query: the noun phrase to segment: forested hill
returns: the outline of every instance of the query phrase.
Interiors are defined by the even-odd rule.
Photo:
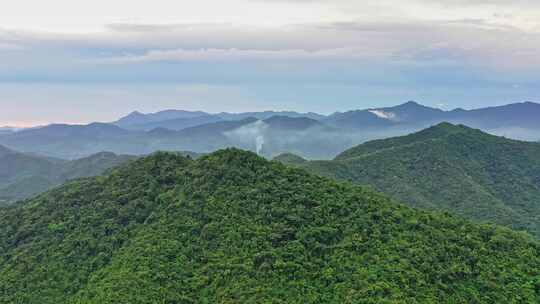
[[[540,144],[536,143],[517,141],[490,135],[465,126],[443,123],[411,135],[367,142],[342,153],[332,161],[299,162],[291,164],[305,168],[315,173],[357,183],[370,185],[394,198],[416,207],[444,210],[479,221],[487,221],[502,224],[520,230],[527,230],[540,238]]]
[[[0,206],[14,203],[15,201],[25,199],[37,194],[43,192],[61,184],[68,180],[83,177],[95,176],[101,174],[106,170],[132,160],[137,157],[125,155],[118,155],[108,152],[102,152],[80,159],[69,161],[24,153],[14,151],[0,146]]]
[[[484,303],[538,303],[540,299],[540,245],[526,234],[494,226],[474,224],[450,215],[424,212],[395,203],[384,196],[362,187],[332,181],[258,157],[251,153],[230,149],[216,152],[195,160],[172,154],[158,153],[112,170],[108,175],[75,181],[28,201],[21,206],[0,210],[0,303],[100,303]]]

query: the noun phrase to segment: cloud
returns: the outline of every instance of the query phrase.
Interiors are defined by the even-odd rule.
[[[13,30],[0,30],[0,50],[11,50],[0,58],[0,81],[144,81],[215,82],[290,81],[373,82],[434,82],[450,84],[469,82],[505,83],[516,77],[512,82],[535,82],[540,71],[540,34],[490,20],[479,18],[429,20],[404,18],[294,24],[275,26],[260,26],[225,23],[158,24],[116,23],[106,25],[101,33],[72,34]],[[392,1],[382,1],[387,5]]]
[[[99,59],[104,63],[124,63],[163,62],[240,61],[250,62],[257,61],[269,61],[300,62],[304,60],[321,61],[351,61],[377,63],[384,61],[388,64],[431,64],[435,66],[446,64],[495,68],[523,69],[540,68],[540,62],[536,54],[540,47],[540,35],[509,27],[493,25],[481,20],[455,20],[449,21],[397,22],[350,22],[295,25],[277,28],[254,28],[246,29],[228,25],[175,25],[163,26],[141,25],[120,25],[120,32],[136,33],[140,46],[132,52],[127,51],[117,56],[110,56]],[[163,47],[158,49],[160,39],[163,39]],[[109,34],[118,36],[118,31]],[[306,41],[305,37],[315,37]]]
[[[63,100],[69,106],[72,100],[85,100],[91,113],[91,99],[101,99],[105,104],[131,99],[136,100],[143,85],[165,86],[169,89],[158,88],[143,96],[146,103],[153,104],[157,96],[162,100],[205,99],[210,110],[212,101],[226,109],[222,102],[232,104],[236,93],[224,100],[224,87],[233,87],[241,91],[242,105],[236,108],[242,110],[250,106],[246,100],[256,101],[266,108],[282,107],[330,112],[339,107],[343,110],[371,106],[380,102],[390,105],[411,99],[436,103],[447,101],[453,106],[467,107],[472,98],[477,103],[504,103],[538,98],[540,91],[540,1],[392,0],[279,0],[236,0],[207,8],[209,0],[195,3],[181,11],[167,9],[165,1],[149,4],[135,3],[136,10],[125,0],[110,4],[104,0],[87,5],[80,17],[80,5],[65,0],[70,17],[57,17],[59,26],[47,27],[57,22],[44,11],[51,8],[49,4],[40,4],[40,16],[20,18],[11,17],[23,14],[30,0],[17,1],[20,11],[14,12],[4,8],[0,16],[0,83],[25,84],[1,95],[0,103],[23,102],[26,94],[32,94],[33,107],[43,98]],[[94,86],[129,86],[129,94],[102,96],[83,88]],[[170,89],[176,85],[210,87],[208,96],[187,97]],[[61,84],[62,88],[51,93],[42,86]],[[9,19],[17,24],[29,22],[23,29],[12,26]],[[109,88],[99,88],[91,91],[111,92]],[[70,96],[61,95],[60,91],[70,91]],[[26,89],[34,84],[42,89]]]
[[[296,61],[296,62],[307,61],[314,61],[321,62],[327,60],[362,59],[367,59],[371,56],[373,58],[377,57],[381,58],[383,54],[378,54],[366,53],[364,49],[346,48],[340,49],[331,49],[315,51],[310,51],[299,49],[271,50],[243,49],[210,49],[188,50],[184,49],[162,50],[151,50],[141,55],[129,55],[113,58],[107,58],[96,61],[102,63],[120,64],[152,62],[170,61],[187,62],[240,62],[244,63],[249,62]]]

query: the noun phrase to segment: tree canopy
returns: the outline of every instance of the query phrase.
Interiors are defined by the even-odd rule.
[[[331,161],[294,162],[284,161],[290,165],[304,168],[311,172],[338,179],[371,186],[395,199],[412,206],[426,209],[447,211],[476,221],[496,223],[518,230],[525,230],[540,238],[540,143],[535,143],[512,140],[487,134],[465,126],[443,123],[410,135],[367,142],[344,152]]]
[[[497,226],[475,224],[449,214],[420,211],[395,202],[385,196],[364,187],[334,181],[263,159],[252,153],[228,148],[194,160],[176,154],[158,153],[111,170],[107,175],[77,180],[13,207],[0,210],[0,303],[100,303],[469,303],[538,303],[540,299],[540,245],[528,235]]]

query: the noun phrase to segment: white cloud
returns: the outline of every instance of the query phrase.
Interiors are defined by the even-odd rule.
[[[133,48],[137,45],[136,52],[129,52],[125,55],[106,56],[104,62],[131,63],[166,61],[232,61],[245,60],[249,61],[264,60],[362,60],[374,63],[384,60],[390,63],[428,63],[437,65],[444,63],[461,64],[484,67],[521,68],[540,68],[540,59],[536,55],[540,49],[540,34],[530,33],[517,29],[491,25],[484,22],[471,20],[454,21],[386,22],[356,22],[294,25],[274,28],[260,27],[245,28],[232,25],[214,25],[210,24],[188,25],[113,25],[111,31],[95,38],[95,44],[103,46]],[[72,40],[71,43],[89,43]]]
[[[379,117],[380,118],[391,120],[395,120],[396,118],[396,117],[395,113],[382,111],[383,110],[370,110],[368,111],[375,115]]]
[[[473,1],[465,3],[461,1],[393,0],[367,1],[338,0],[332,1],[280,1],[236,0],[203,10],[210,3],[196,4],[157,0],[155,8],[137,4],[131,7],[124,1],[115,1],[105,10],[105,0],[98,0],[91,8],[89,4],[76,5],[58,0],[51,6],[66,4],[62,10],[69,18],[57,16],[60,23],[73,24],[73,30],[43,31],[49,29],[40,19],[19,29],[1,30],[1,26],[10,25],[8,16],[22,16],[18,22],[27,22],[19,0],[0,12],[0,51],[25,50],[19,54],[5,51],[0,59],[0,79],[16,79],[31,73],[31,79],[52,77],[63,73],[74,79],[90,70],[96,74],[102,66],[94,67],[96,63],[114,66],[118,69],[156,63],[198,63],[217,62],[231,64],[281,63],[290,67],[306,63],[315,66],[331,63],[339,63],[351,69],[370,65],[372,70],[387,70],[391,67],[416,67],[436,70],[440,68],[469,69],[483,70],[488,77],[515,77],[516,72],[531,80],[540,71],[540,33],[531,30],[528,21],[540,11],[531,9],[539,5],[522,1],[523,8],[500,1]],[[76,26],[92,20],[99,24],[99,29],[84,31]],[[39,3],[35,11],[41,11],[45,19],[54,16],[51,9]],[[146,19],[137,18],[146,8],[150,17]],[[300,14],[300,18],[285,20],[290,14]],[[278,14],[283,14],[276,23],[269,22]],[[122,71],[116,71],[113,77],[122,78]],[[110,77],[106,66],[103,79]],[[171,12],[178,13],[177,18],[170,18]],[[198,18],[182,18],[190,14]],[[235,66],[230,66],[233,73],[237,70]],[[182,9],[174,10],[181,3]],[[97,17],[98,13],[109,18]],[[224,17],[212,19],[218,15]]]

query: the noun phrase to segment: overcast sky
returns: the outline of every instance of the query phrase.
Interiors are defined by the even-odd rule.
[[[170,108],[211,111],[295,110],[327,113],[352,109],[393,105],[409,100],[449,109],[457,107],[471,108],[525,101],[540,101],[540,1],[514,0],[232,0],[225,1],[141,0],[50,0],[46,1],[18,0],[3,3],[0,12],[0,125],[31,125],[61,122],[81,123],[95,121],[109,121],[134,110],[146,112]]]

